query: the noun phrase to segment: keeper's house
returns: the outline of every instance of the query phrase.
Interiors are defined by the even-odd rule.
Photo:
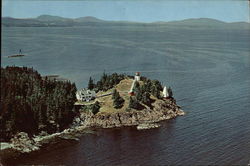
[[[78,101],[83,101],[90,102],[88,101],[92,100],[96,98],[96,92],[88,89],[82,89],[76,92],[76,97]]]

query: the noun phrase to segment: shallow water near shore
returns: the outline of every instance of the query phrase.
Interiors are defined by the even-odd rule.
[[[108,73],[114,72],[132,74],[136,71],[140,71],[143,75],[153,79],[158,79],[163,83],[171,86],[178,103],[187,114],[174,119],[161,122],[161,128],[139,131],[134,127],[129,127],[113,129],[98,129],[95,135],[91,134],[84,135],[80,138],[80,142],[52,149],[38,155],[34,155],[13,161],[10,165],[25,164],[76,165],[131,165],[202,164],[232,164],[247,165],[250,159],[250,59],[248,43],[250,39],[248,31],[234,31],[230,32],[220,31],[208,31],[202,36],[203,32],[178,30],[167,29],[163,32],[154,31],[145,33],[132,31],[121,29],[103,29],[99,27],[93,28],[87,27],[83,28],[3,28],[2,65],[31,66],[44,75],[57,74],[76,83],[79,88],[85,87],[90,75],[97,80],[104,70]],[[5,58],[21,48],[28,55],[24,57]]]

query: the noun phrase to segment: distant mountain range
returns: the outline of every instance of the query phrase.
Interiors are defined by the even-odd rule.
[[[244,22],[238,22],[228,23],[213,19],[205,18],[193,19],[189,19],[178,21],[162,22],[142,23],[138,22],[120,21],[107,21],[103,20],[93,17],[90,16],[77,18],[76,19],[60,17],[58,16],[45,15],[41,15],[36,18],[30,18],[20,19],[9,17],[3,17],[2,20],[2,26],[9,27],[69,27],[78,26],[99,25],[104,25],[102,24],[111,25],[132,25],[130,24],[139,25],[163,25],[172,26],[201,27],[205,26],[206,27],[224,27],[230,25],[230,27],[239,28],[250,28],[250,23]]]

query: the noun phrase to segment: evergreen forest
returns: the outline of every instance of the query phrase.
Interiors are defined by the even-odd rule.
[[[48,79],[47,77],[42,77],[38,72],[31,68],[10,66],[12,67],[1,68],[1,93],[0,110],[0,133],[2,141],[7,141],[18,132],[26,132],[30,135],[37,134],[44,130],[48,133],[52,133],[60,131],[64,129],[70,125],[77,114],[77,112],[74,108],[74,104],[76,100],[75,94],[77,90],[75,84],[68,81],[60,81]]]

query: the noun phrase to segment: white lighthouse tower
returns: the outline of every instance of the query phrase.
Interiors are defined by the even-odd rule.
[[[169,96],[167,89],[167,87],[165,85],[163,91],[163,96],[164,98],[168,98]]]
[[[140,72],[136,72],[135,75],[134,80],[136,81],[140,81]]]
[[[134,78],[134,79],[131,86],[129,93],[128,91],[129,95],[133,96],[134,94],[134,90],[135,82],[140,81],[140,73],[138,72],[136,72]]]

